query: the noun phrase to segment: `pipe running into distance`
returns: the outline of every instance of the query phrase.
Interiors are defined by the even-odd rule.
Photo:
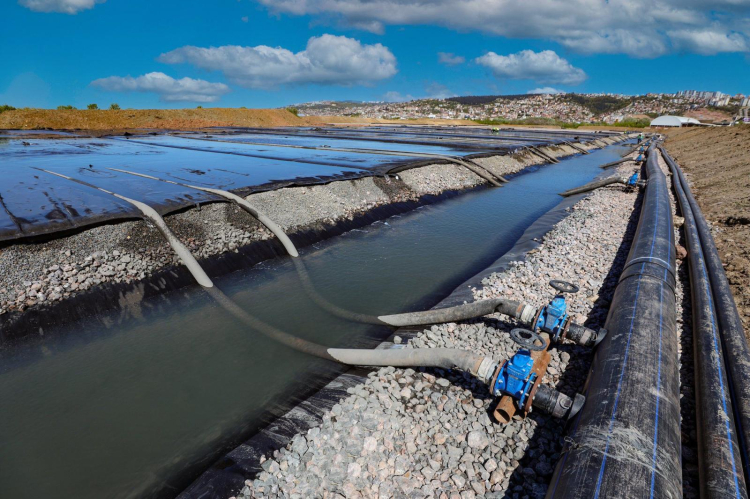
[[[626,262],[613,296],[605,326],[608,333],[596,350],[587,382],[586,399],[595,403],[587,403],[576,418],[548,489],[547,498],[591,497],[596,498],[621,497],[682,498],[682,486],[678,334],[676,330],[675,303],[675,249],[671,205],[666,180],[652,147],[645,170],[649,181],[643,193],[639,221]]]
[[[560,162],[559,160],[550,155],[549,155],[542,151],[537,147],[533,146],[528,146],[527,149],[531,151],[540,157],[551,163],[556,164]]]
[[[600,164],[600,168],[605,169],[610,168],[629,161],[634,161],[634,159],[630,158],[622,158],[622,159],[608,163],[601,165]]]
[[[696,368],[696,389],[699,393],[698,415],[699,453],[699,469],[702,495],[708,497],[738,496],[744,486],[746,495],[748,471],[748,433],[750,429],[750,353],[736,306],[720,258],[704,216],[693,195],[681,169],[669,154],[660,147],[663,156],[673,173],[673,183],[685,221],[684,227],[689,252],[693,303]],[[725,433],[729,433],[725,439],[716,437]],[[732,407],[724,408],[728,398]],[[722,386],[725,379],[728,386]],[[722,411],[715,410],[721,405]],[[734,462],[733,468],[727,465]]]
[[[582,147],[579,146],[568,141],[565,141],[564,144],[565,144],[576,150],[577,150],[582,153],[587,155],[591,153],[590,152]]]
[[[628,179],[618,175],[614,175],[600,180],[596,180],[582,186],[565,191],[559,194],[560,196],[567,197],[583,193],[592,191],[599,188],[614,184],[623,184],[627,185]]]

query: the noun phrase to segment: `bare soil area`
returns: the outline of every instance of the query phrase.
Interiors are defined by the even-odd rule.
[[[670,132],[665,145],[667,149],[684,170],[696,197],[707,219],[714,227],[714,237],[728,277],[742,319],[746,334],[750,333],[750,125],[725,128],[687,128]]]
[[[711,123],[717,123],[723,121],[732,119],[732,115],[723,111],[705,108],[697,108],[699,109],[690,110],[685,112],[684,116],[698,119],[699,121]]]
[[[191,109],[60,110],[46,109],[20,109],[0,113],[0,130],[83,130],[92,135],[101,135],[115,132],[136,131],[145,129],[194,130],[220,126],[259,127],[333,125],[345,126],[371,124],[428,125],[478,126],[476,122],[468,120],[426,119],[392,120],[345,116],[306,116],[300,117],[284,109],[201,108]],[[621,127],[581,126],[581,130],[604,130],[627,131]],[[513,128],[524,128],[559,129],[560,127],[545,125],[514,125]]]
[[[253,109],[212,108],[208,109],[80,110],[22,109],[0,113],[0,129],[110,130],[148,129],[196,129],[215,126],[239,126],[268,127],[290,125],[308,125],[318,121],[299,117],[284,109]]]
[[[383,124],[387,123],[410,124],[431,124],[476,125],[473,121],[424,119],[414,120],[388,120],[335,116],[310,116],[300,117],[284,109],[198,108],[191,109],[62,110],[40,109],[21,109],[0,113],[0,129],[42,130],[46,129],[63,130],[84,130],[96,133],[145,129],[167,129],[192,130],[220,126],[259,127],[296,126],[331,124]]]

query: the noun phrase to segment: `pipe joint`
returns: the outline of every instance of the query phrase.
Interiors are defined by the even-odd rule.
[[[580,411],[584,404],[586,399],[583,395],[577,394],[572,398],[546,385],[539,385],[533,398],[532,403],[533,407],[541,410],[551,415],[556,418],[570,420]]]
[[[569,322],[566,327],[567,330],[563,337],[568,339],[582,346],[593,347],[598,345],[603,340],[607,333],[607,329],[601,328],[597,331],[591,329],[571,322]]]
[[[572,398],[550,387],[539,383],[541,374],[536,372],[535,365],[539,360],[533,358],[529,350],[521,349],[510,359],[496,366],[488,386],[493,396],[510,396],[518,409],[527,412],[535,408],[539,409],[557,418],[563,418],[570,419],[579,412],[585,401],[585,396],[577,394]]]

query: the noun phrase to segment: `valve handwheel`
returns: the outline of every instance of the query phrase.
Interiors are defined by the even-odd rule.
[[[548,345],[544,338],[539,334],[531,330],[520,328],[515,328],[510,331],[511,339],[522,347],[534,351],[541,351],[546,349]]]
[[[575,294],[579,291],[579,287],[573,284],[566,281],[558,280],[549,280],[549,285],[559,292]]]

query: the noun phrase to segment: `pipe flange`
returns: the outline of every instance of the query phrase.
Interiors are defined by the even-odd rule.
[[[537,375],[536,379],[533,385],[531,390],[530,390],[526,401],[522,410],[526,414],[532,412],[533,406],[533,401],[536,396],[537,391],[543,379],[543,375]]]
[[[510,331],[511,339],[523,348],[533,351],[542,351],[547,349],[548,343],[540,334],[530,330],[521,328],[515,328]],[[541,344],[537,344],[538,341]]]
[[[531,329],[534,331],[538,330],[537,326],[539,322],[539,320],[544,309],[544,307],[540,307],[537,311],[533,319],[533,320],[534,321],[529,324]]]
[[[567,334],[569,330],[570,325],[572,321],[572,317],[568,317],[565,321],[565,322],[562,329],[562,333],[558,335],[554,338],[558,342],[564,340],[562,339],[567,339]]]
[[[497,382],[498,377],[500,374],[503,368],[507,362],[507,360],[506,360],[497,364],[497,366],[490,380],[489,387],[490,387],[490,391],[494,396],[494,388]]]

